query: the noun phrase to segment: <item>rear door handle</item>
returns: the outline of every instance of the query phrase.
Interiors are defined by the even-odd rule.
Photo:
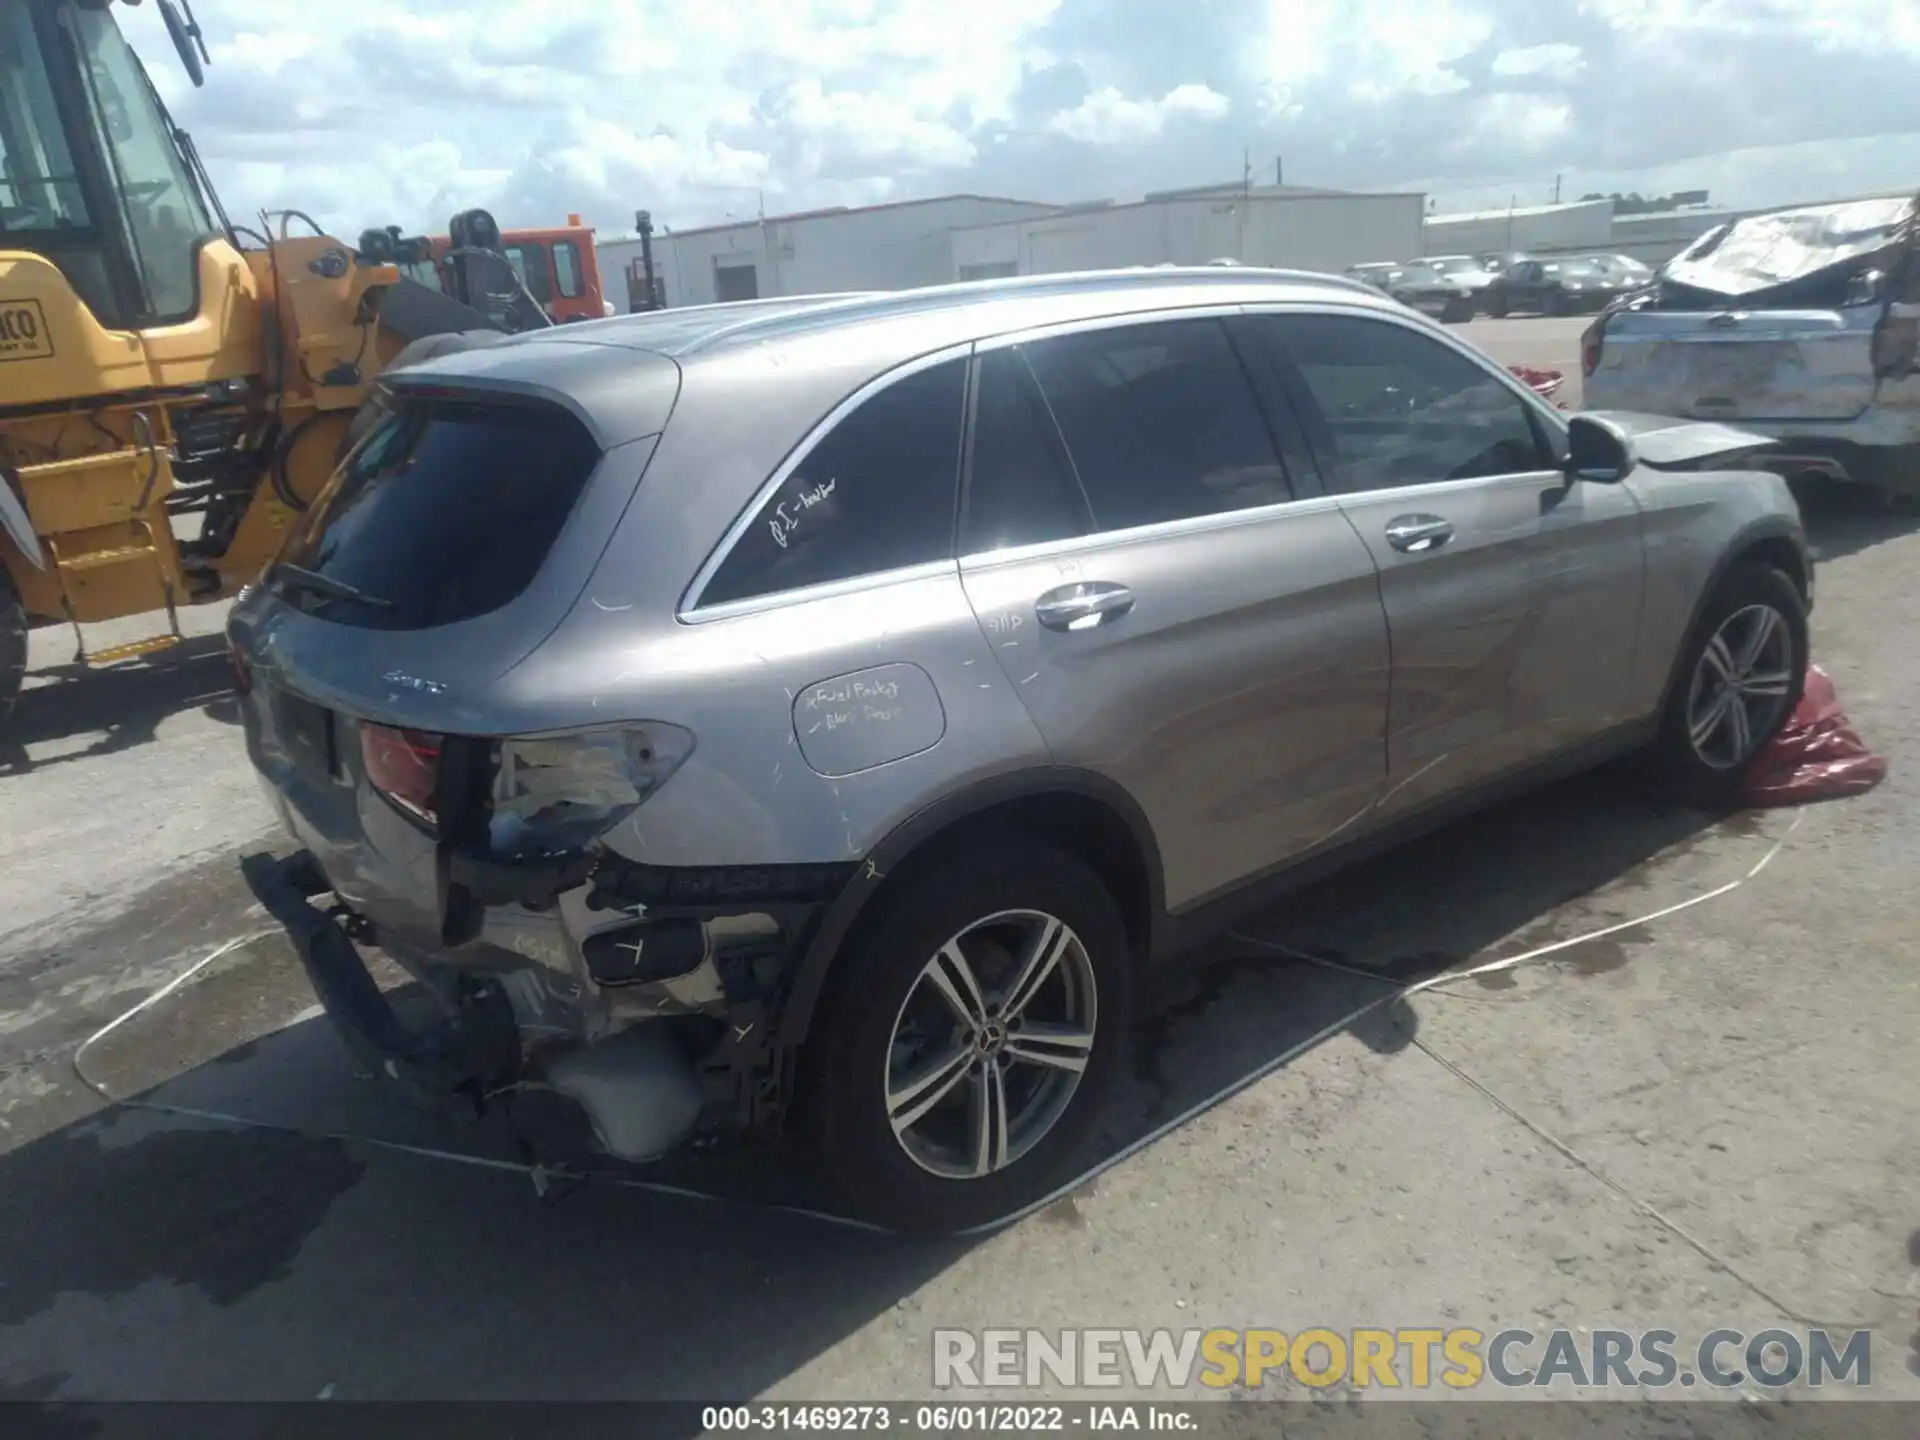
[[[1385,534],[1388,541],[1395,549],[1405,553],[1422,553],[1438,548],[1452,538],[1455,530],[1450,521],[1438,516],[1427,514],[1411,514],[1396,517],[1387,524]]]
[[[1087,629],[1125,613],[1133,607],[1134,599],[1131,591],[1123,586],[1108,582],[1077,582],[1047,591],[1035,602],[1036,616],[1041,624],[1049,629],[1065,631]]]

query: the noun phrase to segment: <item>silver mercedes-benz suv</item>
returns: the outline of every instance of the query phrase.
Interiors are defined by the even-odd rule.
[[[1354,281],[1224,266],[997,281],[878,296],[783,299],[588,322],[437,357],[390,374],[375,419],[229,624],[251,755],[299,849],[243,861],[256,895],[287,927],[332,1018],[371,1066],[422,1090],[479,1096],[534,1082],[577,1100],[612,1156],[646,1160],[698,1135],[804,1133],[852,1208],[894,1226],[961,1227],[1008,1212],[1062,1179],[1127,1038],[1131,997],[1146,968],[1193,950],[1286,885],[1514,789],[1638,747],[1706,798],[1726,794],[1800,694],[1812,576],[1797,510],[1780,478],[1735,468],[1762,440],[1718,425],[1557,412],[1469,345]],[[431,1024],[402,1023],[356,948],[379,947],[440,1001]]]

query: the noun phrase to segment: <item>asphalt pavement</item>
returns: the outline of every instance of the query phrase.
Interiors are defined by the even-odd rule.
[[[242,755],[217,645],[205,642],[125,674],[71,675],[57,630],[35,633],[36,680],[0,771],[0,1397],[901,1399],[929,1395],[934,1328],[1438,1326],[1744,1330],[1828,1324],[1873,1332],[1875,1394],[1920,1397],[1909,1341],[1920,1306],[1920,1077],[1916,965],[1920,677],[1908,638],[1920,624],[1920,522],[1841,495],[1809,500],[1821,565],[1814,649],[1866,739],[1893,760],[1889,780],[1866,797],[1803,810],[1713,817],[1678,807],[1621,768],[1566,783],[1325,883],[1256,923],[1159,999],[1090,1160],[1123,1156],[1038,1213],[992,1236],[932,1242],[885,1237],[798,1212],[817,1201],[789,1156],[711,1157],[537,1192],[508,1121],[409,1111],[350,1066],[279,937],[251,939],[86,1051],[84,1084],[71,1063],[79,1043],[219,945],[261,932],[234,861],[269,825]],[[1575,372],[1576,321],[1515,320],[1462,327],[1498,359]],[[1499,971],[1394,999],[1406,983],[1659,914],[1660,918]],[[1305,1394],[1284,1374],[1259,1394]]]

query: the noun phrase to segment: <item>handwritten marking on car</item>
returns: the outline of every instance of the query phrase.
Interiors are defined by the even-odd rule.
[[[836,477],[801,491],[793,500],[779,503],[769,521],[769,529],[774,542],[783,550],[787,548],[790,540],[805,513],[826,500],[833,494],[837,484]]]

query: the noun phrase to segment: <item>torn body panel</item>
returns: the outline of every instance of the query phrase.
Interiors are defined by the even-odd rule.
[[[1920,272],[1913,201],[1900,198],[1754,216],[1708,235],[1666,268],[1656,286],[1614,306],[1591,327],[1582,346],[1586,403],[1596,408],[1646,411],[1736,423],[1784,442],[1765,463],[1782,472],[1864,482],[1889,490],[1920,490]]]

